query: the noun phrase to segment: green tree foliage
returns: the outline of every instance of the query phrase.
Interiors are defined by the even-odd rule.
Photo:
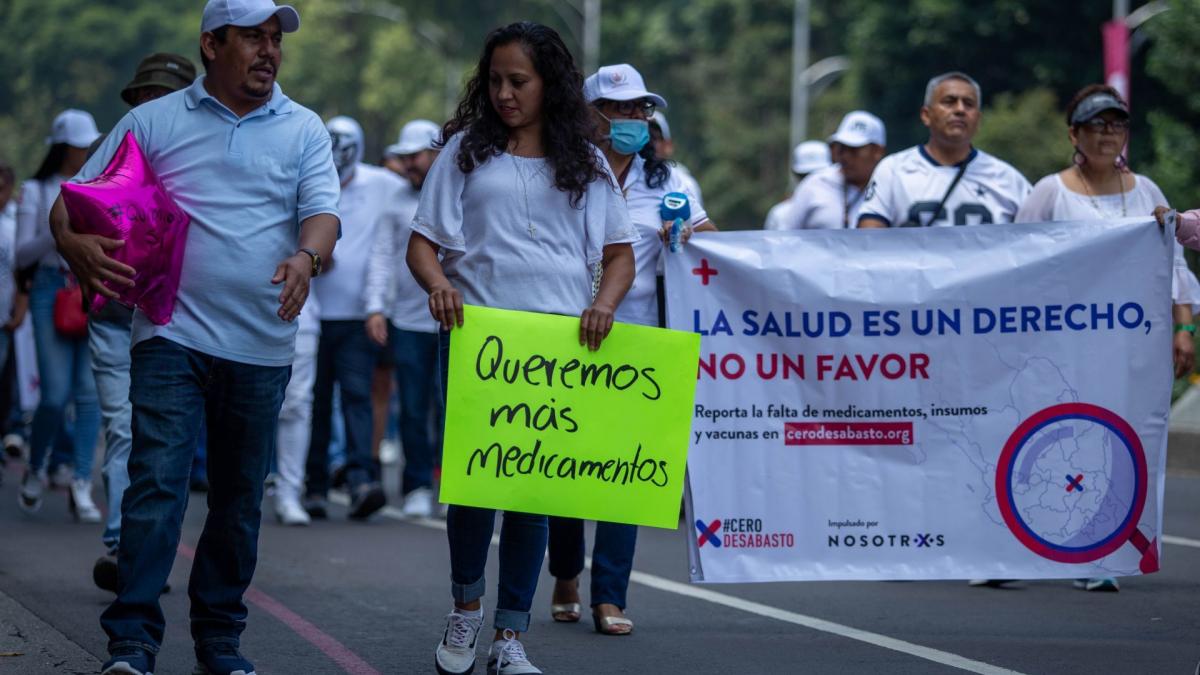
[[[1200,45],[1195,37],[1200,34],[1200,0],[1168,0],[1169,10],[1150,21],[1145,30],[1155,42],[1146,61],[1146,70],[1157,80],[1157,84],[1173,97],[1165,105],[1148,112],[1154,160],[1148,169],[1172,204],[1182,209],[1200,208],[1200,83]]]
[[[1061,107],[1078,88],[1101,79],[1101,25],[1110,18],[1111,4],[1004,0],[971,3],[958,0],[811,0],[811,62],[837,54],[850,57],[851,70],[810,101],[809,137],[825,138],[846,111],[860,107],[878,114],[887,124],[890,150],[895,151],[926,139],[918,114],[928,77],[955,68],[973,74],[983,86],[985,111],[978,145],[1019,167],[1032,181],[1069,161]],[[679,159],[691,168],[704,188],[707,208],[722,228],[760,228],[765,212],[788,191],[792,2],[785,0],[604,0],[600,62],[635,64],[653,90],[666,96]],[[280,82],[289,95],[325,117],[347,113],[363,123],[371,162],[407,119],[424,116],[441,122],[476,62],[487,31],[512,20],[531,19],[555,27],[581,62],[583,0],[293,0],[305,18],[300,33],[286,37]],[[127,109],[117,94],[142,56],[154,51],[175,51],[196,59],[201,0],[112,0],[84,4],[73,0],[1,0],[0,5],[0,155],[28,176],[45,152],[42,142],[54,113],[68,106],[87,109],[108,129]],[[1167,0],[1170,10],[1146,24],[1144,46],[1133,60],[1133,166],[1159,183],[1175,205],[1200,205],[1200,170],[1196,162],[1200,113],[1200,0]]]
[[[1070,165],[1073,150],[1069,140],[1063,112],[1052,91],[1045,88],[1036,88],[1020,94],[1002,93],[994,97],[994,102],[983,114],[980,130],[974,143],[982,149],[1002,157],[1020,171],[1032,183],[1044,176],[1057,172]]]

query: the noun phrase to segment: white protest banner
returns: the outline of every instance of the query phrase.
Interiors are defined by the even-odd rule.
[[[682,252],[667,257],[668,326],[702,334],[689,472],[690,567],[693,581],[718,582],[861,579],[1066,578],[1133,575],[1158,570],[1167,421],[1172,374],[1170,277],[1173,237],[1147,218],[1116,221],[914,229],[723,233],[695,236]]]

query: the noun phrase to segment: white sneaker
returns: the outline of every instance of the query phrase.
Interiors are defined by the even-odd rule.
[[[533,675],[542,674],[541,670],[532,665],[528,660],[521,642],[515,638],[515,633],[509,629],[505,629],[503,639],[494,641],[489,652],[487,671],[487,675]]]
[[[18,502],[21,509],[28,513],[33,513],[39,510],[42,504],[42,497],[44,489],[41,479],[37,472],[27,470],[23,477],[18,495]]]
[[[101,521],[103,515],[94,502],[91,494],[92,484],[90,480],[84,479],[76,479],[71,482],[70,489],[70,499],[71,511],[78,522],[85,523],[97,523]]]
[[[380,442],[379,451],[379,460],[382,465],[389,466],[396,464],[399,460],[401,452],[401,447],[399,441],[392,439],[385,438]]]
[[[285,526],[307,526],[311,524],[311,519],[309,515],[301,505],[298,499],[294,497],[289,497],[277,494],[274,499],[276,516],[279,523]]]
[[[3,438],[2,443],[7,454],[13,458],[20,458],[24,461],[28,461],[28,445],[24,437],[17,433],[8,433]]]
[[[442,675],[464,675],[471,672],[475,665],[477,637],[483,622],[482,612],[479,616],[469,616],[453,612],[447,616],[447,624],[443,638],[436,651],[435,665],[438,673]]]
[[[414,518],[430,518],[433,514],[433,494],[431,488],[417,488],[408,493],[404,498],[402,509],[402,513],[405,517]]]

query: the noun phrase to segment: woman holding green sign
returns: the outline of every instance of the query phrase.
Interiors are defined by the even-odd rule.
[[[692,231],[716,230],[696,196],[690,194],[680,175],[665,161],[657,157],[650,141],[648,121],[658,107],[668,106],[664,98],[647,90],[640,72],[628,64],[604,66],[584,82],[584,97],[592,107],[596,121],[596,144],[603,149],[625,196],[631,218],[641,237],[635,245],[636,273],[634,284],[617,312],[618,321],[653,326],[660,324],[656,278],[671,225],[660,219],[660,204],[667,193],[682,193],[691,198],[690,216],[682,232],[684,241]],[[597,521],[592,557],[590,604],[595,631],[608,635],[629,635],[634,626],[624,613],[637,536],[636,525]],[[584,524],[580,519],[551,516],[549,520],[549,570],[556,580],[551,609],[553,620],[573,624],[581,619],[579,583],[585,560]]]
[[[635,277],[632,244],[638,237],[604,156],[590,143],[591,119],[582,94],[582,78],[561,38],[548,27],[522,21],[496,30],[488,36],[481,59],[452,120],[443,129],[444,146],[425,180],[406,259],[416,279],[429,294],[429,310],[442,326],[441,345],[444,384],[451,331],[463,324],[463,303],[496,308],[580,316],[579,341],[595,351],[611,329],[615,313]],[[499,589],[494,620],[495,636],[488,656],[488,674],[517,675],[542,672],[530,663],[518,638],[529,626],[530,610],[547,542],[547,517],[506,511],[501,529]],[[483,621],[484,570],[494,526],[495,510],[451,505],[447,515],[454,606],[435,656],[438,673],[465,674],[474,668],[476,640]],[[592,268],[603,266],[603,274],[593,298]]]

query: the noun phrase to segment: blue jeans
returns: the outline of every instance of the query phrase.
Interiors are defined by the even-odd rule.
[[[405,459],[401,490],[404,495],[418,488],[431,488],[433,484],[433,470],[440,446],[438,428],[441,416],[436,367],[438,340],[437,334],[400,330],[389,324],[389,338],[395,375],[400,401],[400,433]]]
[[[31,438],[30,467],[42,468],[46,454],[54,447],[64,427],[64,410],[69,400],[73,399],[75,407],[72,451],[75,479],[90,479],[100,424],[100,414],[87,337],[67,338],[58,333],[53,324],[55,293],[66,285],[65,277],[59,270],[44,266],[36,270],[30,300],[30,311],[33,323],[40,383],[40,401],[33,420]]]
[[[525,632],[529,628],[531,608],[546,548],[548,534],[546,516],[505,511],[500,533],[498,594],[494,622],[496,630],[510,629],[516,632]],[[486,587],[484,572],[494,529],[495,509],[450,505],[447,514],[447,527],[451,564],[452,597],[457,603],[466,604],[482,598]],[[439,350],[443,398],[445,397],[450,336],[444,332],[440,335]]]
[[[106,309],[103,316],[89,320],[89,342],[93,370],[106,442],[102,471],[108,504],[108,515],[102,541],[110,552],[115,552],[119,541],[122,497],[129,484],[128,461],[132,445],[132,406],[130,402],[130,356],[132,311],[118,308]]]
[[[346,436],[346,479],[351,490],[376,479],[372,447],[372,430],[371,383],[379,348],[367,336],[363,320],[321,321],[321,332],[317,355],[312,418],[312,434],[306,466],[306,494],[324,497],[330,487],[328,451],[330,442],[334,383],[339,385],[342,413]]]
[[[158,596],[169,575],[181,535],[181,524],[188,500],[189,477],[202,417],[206,419],[210,444],[207,458],[210,481],[207,518],[197,545],[189,583],[191,633],[196,645],[219,643],[238,644],[248,611],[242,599],[255,570],[264,483],[275,445],[277,421],[291,367],[267,367],[227,361],[182,346],[160,337],[138,343],[132,350],[131,387],[133,446],[128,465],[131,483],[122,500],[122,521],[118,556],[119,586],[117,597],[100,618],[108,637],[110,652],[126,645],[157,653],[165,626]]]
[[[624,610],[636,543],[637,527],[633,525],[597,521],[596,526],[591,575],[590,596],[590,606],[594,607],[599,604],[612,604]],[[549,520],[549,571],[556,579],[569,580],[578,577],[584,568],[585,557],[584,524],[580,519],[551,516]]]

